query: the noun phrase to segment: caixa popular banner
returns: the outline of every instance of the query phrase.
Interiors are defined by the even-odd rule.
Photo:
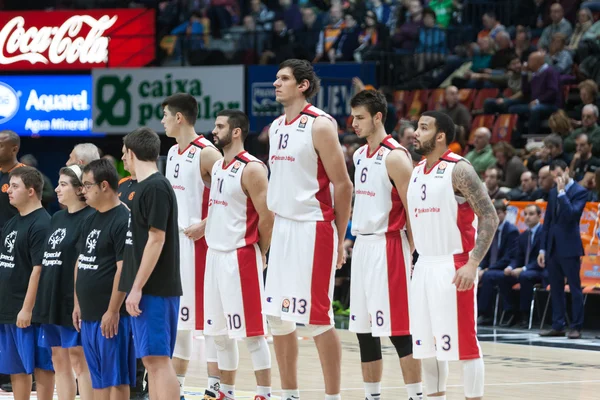
[[[89,70],[93,68],[112,67],[138,67],[146,65],[155,58],[155,10],[139,9],[108,9],[104,10],[27,11],[23,12],[0,12],[0,67],[3,71],[44,70]]]

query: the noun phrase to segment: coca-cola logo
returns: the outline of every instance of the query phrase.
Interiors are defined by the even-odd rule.
[[[25,17],[19,16],[15,17],[8,21],[0,31],[0,64],[5,65],[25,61],[32,63],[55,64],[65,63],[72,64],[78,62],[84,64],[95,64],[108,62],[108,46],[109,38],[102,35],[116,23],[118,17],[105,15],[97,19],[88,15],[74,15],[59,26],[26,27]],[[89,27],[89,31],[84,36],[84,27]]]

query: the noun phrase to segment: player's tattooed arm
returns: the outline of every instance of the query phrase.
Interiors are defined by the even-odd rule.
[[[472,166],[466,162],[458,162],[456,166],[453,170],[453,184],[455,191],[460,193],[467,201],[478,218],[478,222],[477,237],[474,249],[472,251],[470,257],[475,263],[479,264],[487,252],[490,246],[498,226],[498,218],[491,199],[479,177]]]

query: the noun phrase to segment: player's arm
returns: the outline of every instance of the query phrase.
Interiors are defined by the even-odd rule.
[[[334,200],[335,222],[338,233],[338,254],[337,267],[341,268],[345,261],[345,256],[343,248],[344,239],[348,221],[350,217],[353,186],[348,173],[343,153],[334,123],[326,117],[317,117],[313,125],[312,132],[314,146],[323,164],[326,173],[334,188]]]
[[[122,272],[123,263],[122,259],[116,263],[116,272],[114,277],[112,290],[109,304],[107,312],[103,315],[101,323],[101,332],[104,337],[110,339],[118,334],[118,328],[120,313],[120,309],[126,297],[126,293],[119,291],[119,284]]]
[[[258,227],[259,235],[259,245],[262,255],[265,256],[269,248],[271,240],[271,236],[274,222],[274,213],[269,210],[267,206],[267,196],[268,178],[267,171],[264,165],[256,162],[249,162],[243,170],[243,174],[241,179],[244,192],[249,196],[259,217]]]
[[[77,283],[77,277],[79,265],[79,261],[76,261],[74,272],[74,309],[72,314],[73,324],[75,329],[80,333],[81,325],[81,316],[80,307],[78,299],[76,287]]]
[[[499,220],[491,200],[483,184],[471,164],[464,162],[458,162],[454,168],[452,177],[454,190],[460,193],[466,200],[478,218],[478,223],[477,236],[474,248],[471,252],[467,264],[457,270],[453,282],[456,286],[458,290],[468,290],[472,288],[478,266],[485,256],[490,246],[498,226]]]
[[[407,193],[408,187],[412,173],[413,167],[412,160],[408,158],[408,154],[403,151],[393,151],[386,157],[386,166],[389,176],[392,180],[399,194],[405,210],[408,210]],[[410,224],[410,220],[407,215],[406,221],[407,235],[409,241],[411,254],[414,252],[414,246]]]
[[[22,308],[17,317],[17,327],[22,328],[26,328],[30,326],[31,322],[32,315],[32,311],[34,307],[39,284],[39,280],[41,275],[41,265],[37,265],[33,267],[29,280],[28,288],[26,294],[23,304]]]

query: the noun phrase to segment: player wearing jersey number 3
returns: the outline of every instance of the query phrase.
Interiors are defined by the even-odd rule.
[[[481,351],[476,334],[476,309],[477,268],[487,251],[498,227],[498,218],[489,196],[479,177],[469,162],[448,150],[448,146],[455,137],[454,124],[448,115],[432,110],[421,115],[415,135],[415,151],[427,157],[413,171],[408,190],[408,214],[410,218],[414,242],[419,258],[414,270],[410,291],[410,310],[414,357],[422,360],[428,399],[445,399],[448,360],[461,360],[463,367],[464,390],[466,399],[481,399],[484,391],[484,365]]]
[[[333,296],[335,267],[341,267],[345,259],[343,243],[350,212],[352,189],[334,119],[306,101],[319,90],[319,81],[309,61],[290,59],[281,64],[274,83],[276,100],[284,106],[285,114],[274,121],[269,130],[271,172],[267,197],[268,208],[275,213],[272,242],[266,282],[264,312],[267,316],[274,339],[274,345],[281,377],[283,400],[298,399],[297,371],[298,345],[295,330],[297,322],[307,325],[312,331],[319,354],[324,376],[326,400],[340,399],[341,347],[334,325],[331,301]]]

